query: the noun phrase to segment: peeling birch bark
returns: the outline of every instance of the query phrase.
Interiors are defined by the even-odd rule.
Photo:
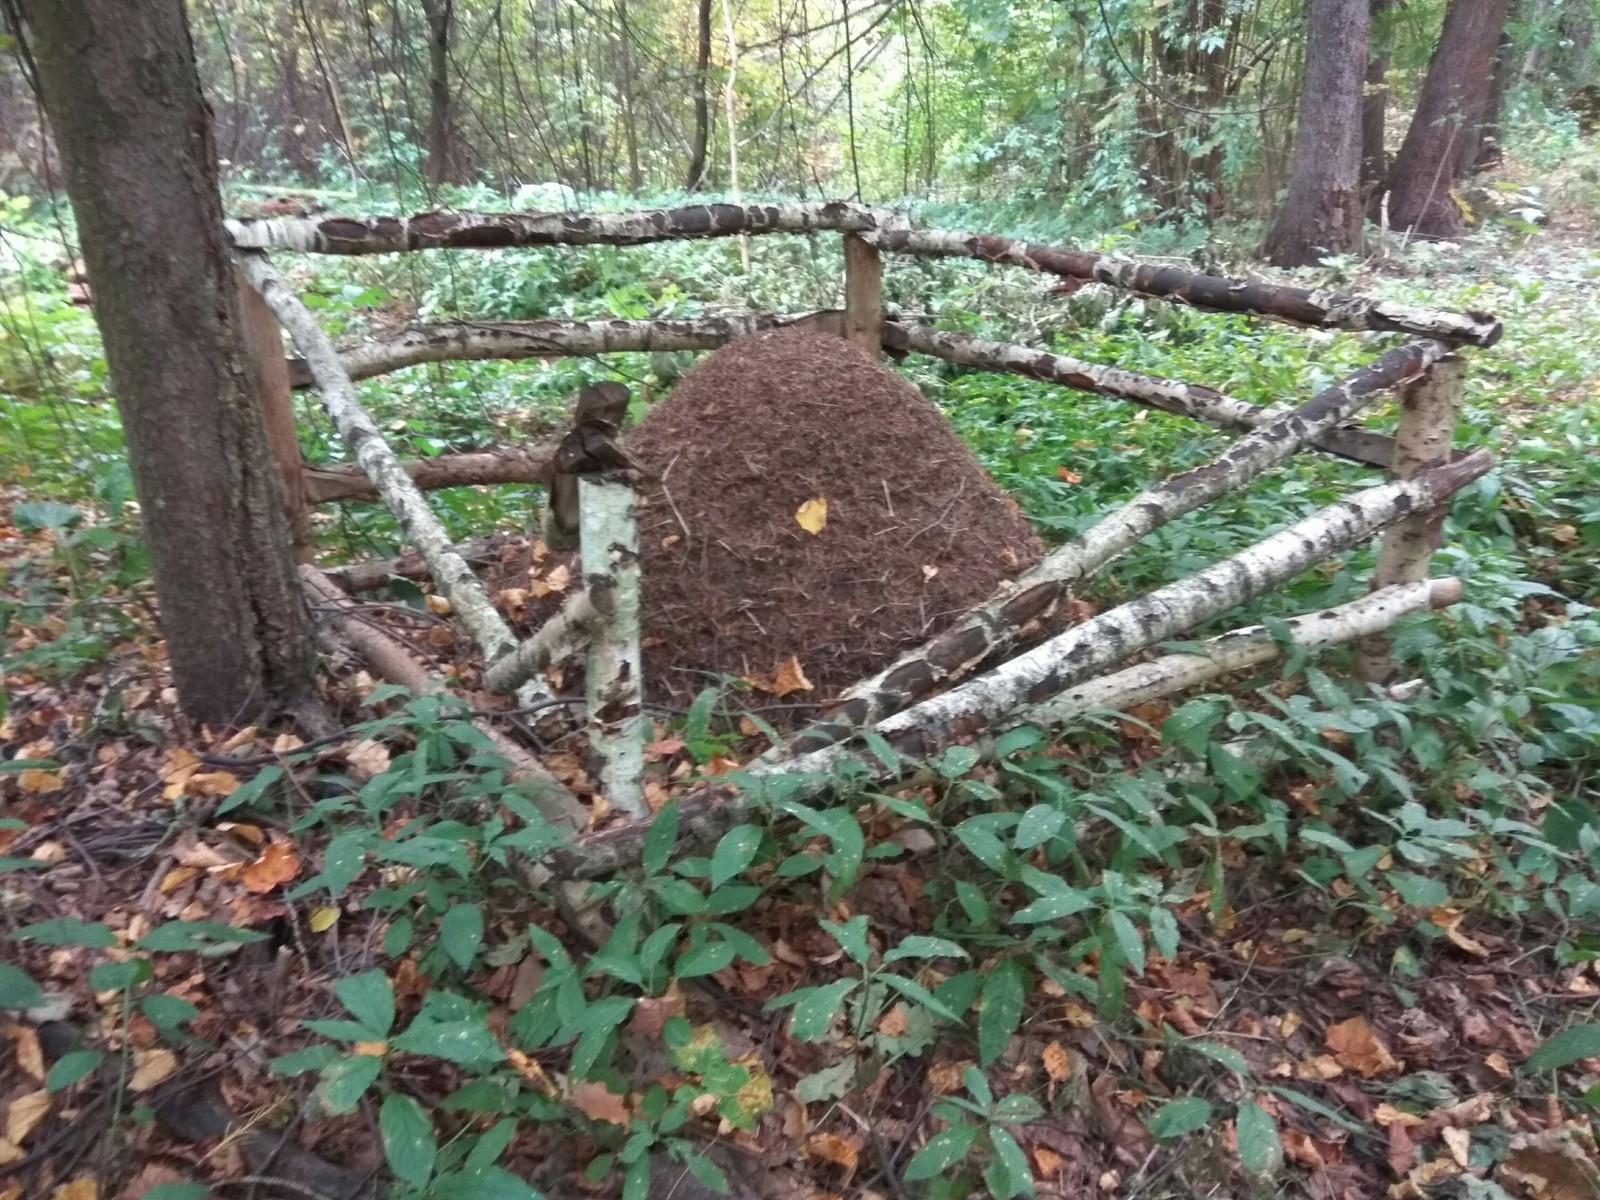
[[[1273,660],[1282,652],[1269,633],[1257,626],[1228,632],[1205,643],[1206,654],[1169,655],[1086,682],[1037,705],[1021,710],[1004,725],[1032,724],[1059,730],[1089,711],[1121,711],[1210,682],[1226,674]],[[1460,582],[1444,578],[1383,589],[1338,607],[1286,621],[1293,642],[1311,648],[1342,644],[1385,629],[1402,617],[1455,603],[1460,598]],[[561,853],[561,873],[576,878],[594,878],[636,864],[650,821],[634,821],[579,838],[573,851]],[[708,786],[678,800],[682,829],[681,840],[709,844],[745,819],[752,804],[749,798],[726,786]],[[801,802],[823,794],[830,784],[826,776],[812,776],[785,788],[784,795]],[[875,756],[856,750],[851,756],[877,781],[894,776]],[[994,738],[985,733],[971,744],[983,760],[993,757]],[[782,763],[754,767],[750,773],[770,777],[796,769]]]
[[[340,358],[352,380],[361,380],[417,364],[447,361],[519,360],[528,358],[585,357],[611,353],[716,349],[731,340],[802,319],[771,313],[751,313],[686,319],[581,321],[562,319],[492,322],[456,321],[412,325],[391,337],[365,342],[341,353]],[[311,375],[302,360],[290,360],[291,384],[296,388],[312,387]]]
[[[883,343],[891,349],[908,350],[978,368],[1016,374],[1094,394],[1111,396],[1175,415],[1184,416],[1228,431],[1248,431],[1273,422],[1289,411],[1280,406],[1267,408],[1224,394],[1205,385],[1186,383],[1079,360],[1011,343],[991,341],[952,331],[890,322],[884,326]],[[1368,465],[1387,467],[1392,457],[1392,439],[1363,430],[1332,427],[1310,441],[1316,448]]]
[[[727,237],[745,234],[835,232],[864,232],[905,223],[897,214],[853,203],[839,201],[758,205],[732,204],[691,205],[682,208],[610,213],[425,213],[409,217],[361,217],[327,216],[287,219],[237,219],[224,222],[235,249],[281,250],[344,255],[358,255],[440,248],[484,249],[562,245],[633,245],[671,240]]]
[[[1428,374],[1404,392],[1392,474],[1398,478],[1412,478],[1450,459],[1456,422],[1464,390],[1465,362],[1454,354],[1437,363]],[[1431,560],[1442,539],[1444,512],[1411,515],[1388,531],[1381,545],[1372,584],[1374,588],[1426,579]],[[1363,681],[1383,683],[1393,671],[1386,638],[1374,635],[1359,646],[1356,673]]]
[[[1163,480],[1097,522],[1083,534],[1047,555],[1031,570],[915,652],[900,657],[891,667],[845,692],[834,712],[791,738],[784,751],[799,755],[849,737],[860,727],[874,724],[937,690],[974,674],[985,663],[994,661],[1045,623],[1073,586],[1165,524],[1243,486],[1291,457],[1300,447],[1361,410],[1384,390],[1419,375],[1449,351],[1441,342],[1420,340],[1397,348],[1301,405],[1238,440],[1214,462]]]
[[[966,232],[912,229],[903,225],[862,233],[865,238],[892,252],[939,257],[968,257],[1106,285],[1199,308],[1271,318],[1303,326],[1364,331],[1392,331],[1485,347],[1492,346],[1502,334],[1502,324],[1490,314],[1478,312],[1458,314],[1388,301],[1377,301],[1338,294],[1199,274],[1165,265]]]
[[[1408,515],[1429,510],[1492,466],[1492,455],[1479,451],[1411,479],[1391,481],[1359,492],[1311,514],[1258,543],[1199,572],[1097,616],[944,693],[938,694],[877,723],[873,729],[899,751],[916,758],[957,732],[979,733],[1020,708],[1035,704],[1161,640],[1173,637],[1252,599]],[[843,742],[784,760],[799,773],[826,772],[849,752]]]
[[[483,674],[483,681],[489,691],[500,694],[509,694],[550,665],[573,655],[586,648],[594,631],[614,616],[615,606],[609,580],[596,578],[590,587],[569,597],[558,612],[513,651],[490,665]]]
[[[430,672],[395,641],[358,615],[360,606],[348,598],[326,574],[307,564],[299,567],[300,578],[314,617],[322,619],[324,636],[330,634],[343,641],[385,679],[418,694],[445,688],[443,679]],[[510,763],[509,780],[530,784],[531,799],[551,824],[564,829],[582,829],[587,823],[587,810],[533,755],[482,718],[474,718],[472,723],[494,744],[496,751]]]
[[[643,794],[643,752],[645,725],[642,708],[639,611],[640,573],[634,489],[620,471],[605,474],[578,476],[580,524],[580,563],[588,591],[609,596],[609,610],[589,635],[585,688],[590,748],[601,763],[597,775],[603,793],[617,809],[639,818],[649,813]]]
[[[395,518],[403,534],[427,562],[433,580],[488,661],[513,650],[517,640],[464,559],[458,554],[445,530],[369,415],[362,409],[332,343],[294,291],[262,254],[236,255],[241,270],[284,325],[314,375],[323,406],[329,418]]]
[[[430,490],[460,486],[513,483],[547,483],[555,443],[544,445],[470,453],[447,454],[429,458],[400,461],[400,466],[420,490]],[[360,467],[347,465],[303,467],[304,489],[311,503],[378,498],[378,488]]]

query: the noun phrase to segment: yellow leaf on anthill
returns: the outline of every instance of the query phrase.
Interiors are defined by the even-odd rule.
[[[804,674],[796,656],[791,655],[778,669],[773,679],[770,689],[774,695],[781,697],[797,692],[812,690],[813,685]]]
[[[1400,1064],[1376,1035],[1364,1017],[1358,1015],[1328,1028],[1324,1041],[1338,1064],[1366,1078],[1387,1071],[1399,1069]]]
[[[795,515],[796,522],[806,531],[814,535],[820,534],[827,522],[828,510],[826,498],[816,498],[807,501],[799,507]]]
[[[253,893],[264,894],[280,884],[294,879],[300,872],[300,861],[294,844],[286,840],[274,840],[264,848],[260,857],[242,871],[241,880],[245,888]]]
[[[612,1092],[601,1083],[594,1081],[581,1081],[573,1085],[571,1097],[572,1104],[591,1119],[609,1123],[625,1128],[629,1125],[630,1117],[625,1096]]]
[[[177,1068],[177,1060],[172,1051],[162,1048],[156,1048],[136,1052],[134,1070],[128,1084],[129,1089],[136,1092],[147,1090],[171,1075]]]

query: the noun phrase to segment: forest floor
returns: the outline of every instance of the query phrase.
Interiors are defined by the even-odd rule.
[[[1502,347],[1478,357],[1462,440],[1492,444],[1504,466],[1456,506],[1444,565],[1470,584],[1460,615],[1410,625],[1395,650],[1427,687],[1416,702],[1364,695],[1339,681],[1338,658],[1238,680],[1210,700],[1154,705],[985,766],[947,755],[930,785],[884,794],[868,790],[798,834],[775,819],[695,860],[648,854],[644,874],[607,892],[622,920],[599,933],[512,868],[538,830],[459,707],[382,688],[356,663],[333,663],[319,687],[348,736],[310,746],[284,730],[196,728],[178,713],[138,553],[109,496],[63,504],[60,488],[14,477],[0,509],[0,568],[8,582],[0,804],[0,1012],[12,1053],[0,1062],[0,1200],[284,1196],[603,1196],[885,1197],[1034,1194],[1059,1197],[1304,1196],[1322,1200],[1600,1196],[1593,1125],[1600,1098],[1600,827],[1594,769],[1600,758],[1600,643],[1588,605],[1599,601],[1600,221],[1572,206],[1537,233],[1483,235],[1460,250],[1423,247],[1351,271],[1340,287],[1430,293],[1507,319]],[[1060,537],[1150,475],[1202,460],[1220,443],[1015,380],[914,373],[1047,536]],[[1270,396],[1341,369],[1314,337],[1229,329],[1207,344],[1186,314],[1165,324],[1140,312],[1079,315],[1077,341],[1129,365],[1231,387],[1247,374]],[[1156,540],[1151,560],[1120,566],[1096,586],[1103,602],[1216,555],[1350,479],[1340,468],[1309,466]],[[1051,806],[1083,831],[1049,865],[1077,883],[1095,918],[1030,929],[1011,920],[1033,865],[1016,823]],[[749,732],[707,710],[659,714],[651,767],[672,794],[750,751]],[[391,604],[374,619],[470,682],[475,665],[425,605]],[[1294,609],[1335,602],[1362,587],[1357,555],[1282,601]],[[1262,773],[1209,743],[1275,727],[1282,754]]]

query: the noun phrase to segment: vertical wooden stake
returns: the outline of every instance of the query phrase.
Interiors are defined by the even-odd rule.
[[[297,437],[291,387],[278,320],[254,287],[241,277],[239,281],[243,334],[269,442],[280,474],[285,512],[290,527],[292,555],[296,564],[310,563],[315,555],[303,461]]]
[[[883,303],[881,281],[881,261],[878,249],[854,233],[846,233],[844,237],[845,283],[845,337],[875,358],[881,355]]]
[[[602,791],[613,806],[633,818],[650,814],[643,793],[643,752],[645,727],[642,709],[639,609],[640,575],[634,489],[620,471],[578,476],[580,556],[581,571],[592,596],[609,591],[611,608],[592,634],[587,653],[585,693],[590,750],[599,761],[598,777]]]
[[[1454,353],[1438,361],[1423,378],[1401,390],[1402,415],[1396,434],[1391,477],[1408,479],[1450,459],[1457,416],[1464,389],[1465,361]],[[1432,555],[1441,540],[1445,512],[1441,509],[1407,516],[1388,530],[1381,544],[1372,589],[1427,579]],[[1393,671],[1387,636],[1373,635],[1357,644],[1356,675],[1365,681],[1383,683]]]

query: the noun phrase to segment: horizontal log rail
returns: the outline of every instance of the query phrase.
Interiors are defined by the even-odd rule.
[[[1389,331],[1489,347],[1502,335],[1501,323],[1490,314],[1471,312],[1459,314],[1399,303],[1195,273],[1174,266],[959,231],[913,229],[900,214],[846,201],[759,205],[719,204],[613,213],[426,213],[410,216],[231,219],[225,224],[235,248],[357,255],[442,248],[487,249],[565,245],[636,245],[670,240],[716,238],[750,234],[834,232],[856,234],[883,250],[919,256],[972,258],[1102,284],[1203,309],[1277,319],[1304,326],[1362,331]]]
[[[449,454],[422,459],[402,460],[400,465],[418,488],[425,491],[451,487],[511,483],[547,484],[554,442],[530,447]],[[371,500],[380,498],[377,487],[361,467],[353,464],[303,468],[307,499],[312,503],[352,500]]]

